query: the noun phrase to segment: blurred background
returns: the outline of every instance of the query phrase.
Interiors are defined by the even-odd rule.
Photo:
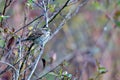
[[[71,80],[119,80],[120,78],[120,24],[119,20],[120,12],[120,0],[88,0],[88,1],[84,6],[80,7],[80,8],[76,15],[74,16],[64,24],[63,28],[46,44],[44,52],[42,58],[46,60],[46,64],[48,64],[44,67],[51,65],[50,64],[58,63],[58,64],[55,69],[51,69],[56,75],[62,67],[63,73],[65,71],[73,75]],[[26,7],[27,0],[13,0],[12,4],[8,7],[5,13],[6,16],[11,16],[3,21],[1,20],[2,25],[0,29],[1,29],[0,38],[4,40],[5,41],[0,41],[0,46],[3,46],[10,50],[9,51],[5,51],[3,56],[3,49],[0,49],[1,60],[4,60],[8,62],[9,61],[5,59],[6,54],[8,54],[13,57],[17,56],[18,54],[15,43],[17,40],[17,38],[13,39],[11,31],[12,32],[14,32],[34,19],[35,19],[35,17],[40,15],[44,13],[43,11],[34,5],[32,5],[28,8],[29,7]],[[53,33],[60,23],[65,17],[66,14],[71,10],[73,15],[76,8],[81,3],[82,5],[85,0],[76,0],[77,2],[78,3],[71,4],[60,13],[49,25]],[[37,23],[41,23],[38,25],[40,26],[45,23],[43,18],[39,19],[27,27],[17,33],[17,36],[24,38],[28,36],[30,31],[34,28]],[[68,0],[50,0],[52,1],[50,6],[52,6],[51,11],[49,15],[52,15],[52,10],[56,11]],[[40,74],[43,69],[43,66],[42,68],[40,62],[36,70],[36,74]],[[4,8],[5,2],[6,1],[2,0],[0,2],[0,12],[2,12]],[[52,78],[48,76],[47,74],[43,80],[54,80],[57,79],[52,77]],[[99,78],[96,79],[96,75],[103,70],[104,74],[100,75]],[[26,46],[30,43],[24,43],[23,42],[22,47]],[[67,60],[67,65],[62,65],[66,62],[63,60]],[[2,65],[0,66],[1,70],[3,69]],[[57,67],[57,66],[62,66],[61,68]],[[53,9],[55,5],[55,10]],[[17,58],[13,58],[11,59],[15,59]],[[103,69],[98,69],[101,68]]]

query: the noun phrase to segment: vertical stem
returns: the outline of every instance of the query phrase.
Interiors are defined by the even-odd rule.
[[[48,23],[49,19],[48,14],[47,3],[46,5],[44,0],[43,0],[44,10],[45,14],[46,26],[48,29]]]
[[[29,75],[27,80],[30,80],[32,76],[35,71],[35,70],[37,67],[39,61],[42,55],[44,50],[44,45],[42,49],[40,49],[40,52],[35,62],[36,62],[30,74],[31,75]]]

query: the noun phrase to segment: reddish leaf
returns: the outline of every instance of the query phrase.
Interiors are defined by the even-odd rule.
[[[13,37],[11,37],[8,42],[7,47],[9,50],[13,44],[15,40],[15,38]]]
[[[12,80],[12,73],[9,71],[6,72],[2,75],[0,79],[3,80]]]

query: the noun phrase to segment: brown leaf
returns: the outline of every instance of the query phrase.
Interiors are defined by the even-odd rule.
[[[0,80],[12,80],[12,73],[9,71],[5,72],[1,77]]]
[[[8,28],[5,28],[4,31],[6,33],[8,33]]]
[[[13,44],[15,40],[15,38],[13,37],[11,37],[8,42],[7,47],[9,50]]]
[[[115,11],[114,16],[113,15],[114,20],[118,20],[118,19],[120,15],[120,10],[116,10],[118,11]]]

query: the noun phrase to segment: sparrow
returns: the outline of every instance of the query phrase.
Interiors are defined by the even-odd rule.
[[[44,28],[40,29],[37,29],[30,34],[26,39],[21,40],[21,42],[26,41],[31,41],[35,44],[40,44],[38,45],[44,46],[48,40],[51,34],[51,30],[48,28]]]

